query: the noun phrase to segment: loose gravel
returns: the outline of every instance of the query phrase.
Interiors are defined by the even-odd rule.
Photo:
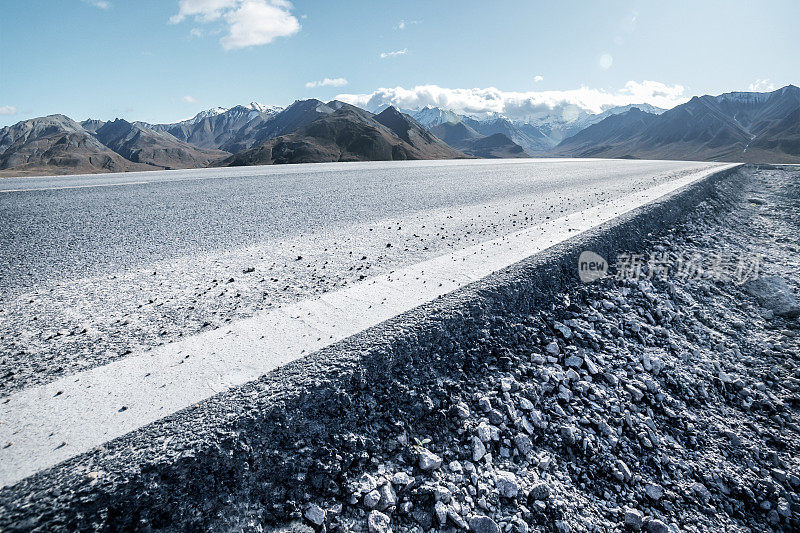
[[[499,316],[476,335],[473,347],[456,353],[435,353],[428,375],[396,375],[396,382],[376,388],[367,385],[346,400],[351,413],[358,413],[358,431],[332,436],[324,445],[298,442],[297,453],[316,455],[314,466],[299,479],[303,490],[268,494],[266,508],[254,511],[258,517],[306,513],[306,520],[291,526],[343,531],[472,531],[476,532],[579,531],[792,531],[800,527],[800,378],[800,308],[796,297],[800,283],[798,236],[800,232],[800,173],[759,168],[743,189],[731,190],[698,208],[687,222],[636,253],[667,258],[675,265],[681,257],[762,257],[761,279],[780,279],[791,312],[776,313],[770,300],[759,299],[751,285],[703,277],[667,277],[635,280],[607,279],[569,289],[547,307],[529,315]]]

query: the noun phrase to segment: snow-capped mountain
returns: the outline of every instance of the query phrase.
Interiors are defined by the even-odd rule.
[[[449,110],[446,110],[431,106],[426,106],[419,110],[409,113],[417,122],[429,129],[436,126],[446,123],[456,123],[461,120],[461,116]]]
[[[743,104],[750,105],[762,103],[769,99],[771,93],[739,92],[728,92],[715,97],[713,98],[718,102],[729,102],[737,104]]]
[[[283,107],[274,105],[267,105],[256,102],[252,102],[245,106],[241,106],[261,113],[276,114],[284,109]]]
[[[487,135],[502,133],[521,146],[530,154],[536,154],[546,152],[563,140],[594,124],[610,116],[623,113],[633,108],[657,115],[666,111],[649,104],[633,104],[612,108],[596,114],[592,114],[575,105],[566,105],[553,109],[532,113],[520,120],[512,120],[502,114],[495,112],[488,112],[468,114],[460,114],[450,110],[432,106],[426,106],[418,110],[405,111],[427,128],[431,129],[446,123],[464,122],[480,134]]]
[[[562,134],[559,139],[557,134],[553,134],[552,137],[560,142],[575,135],[590,126],[598,123],[608,117],[625,113],[633,109],[637,109],[646,113],[657,115],[664,113],[666,109],[661,108],[645,103],[613,107],[597,114],[583,114],[574,120],[563,123],[560,130],[554,127],[555,132]]]
[[[226,112],[229,109],[221,107],[216,107],[211,109],[199,112],[198,114],[188,120],[180,121],[180,123],[191,124],[197,123],[206,118],[211,118]]]
[[[216,107],[199,113],[190,119],[175,123],[159,124],[154,125],[141,123],[136,124],[157,131],[169,133],[180,140],[204,148],[214,148],[228,150],[228,146],[234,138],[247,137],[247,132],[257,128],[271,119],[284,109],[278,106],[266,105],[256,102],[245,105],[238,105],[231,108]]]

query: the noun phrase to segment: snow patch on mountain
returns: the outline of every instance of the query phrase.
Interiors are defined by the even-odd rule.
[[[454,112],[452,111],[432,106],[426,106],[421,109],[412,113],[412,117],[419,123],[428,128],[434,127],[441,124],[448,123],[456,123],[461,121],[462,117]]]
[[[742,104],[759,104],[764,102],[772,96],[772,92],[761,93],[755,92],[730,92],[714,97],[717,102],[732,102]]]

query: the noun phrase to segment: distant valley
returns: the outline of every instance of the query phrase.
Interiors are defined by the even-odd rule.
[[[167,124],[89,119],[79,123],[63,115],[34,118],[0,129],[0,176],[87,173],[293,163],[380,160],[539,157],[588,157],[740,161],[778,163],[800,163],[800,89],[791,85],[769,93],[740,92],[698,97],[667,111],[644,103],[612,108],[596,115],[577,111],[568,117],[544,115],[513,121],[499,114],[473,116],[435,107],[409,110],[392,107],[366,110],[338,101],[300,100],[285,108],[254,103],[227,108],[212,108],[184,121]]]

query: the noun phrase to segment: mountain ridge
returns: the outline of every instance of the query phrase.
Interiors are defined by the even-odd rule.
[[[0,174],[112,172],[135,170],[202,167],[225,160],[240,161],[264,159],[267,163],[311,161],[459,157],[516,157],[533,156],[607,157],[800,163],[800,90],[794,84],[766,93],[737,91],[715,95],[697,96],[667,111],[643,103],[612,108],[595,115],[578,113],[569,121],[562,115],[537,114],[538,124],[510,120],[497,112],[472,117],[430,105],[413,112],[383,105],[378,115],[335,99],[327,102],[315,99],[298,100],[285,108],[254,103],[229,108],[217,107],[202,111],[189,119],[169,124],[88,119],[79,123],[61,114],[24,120],[0,130]],[[234,157],[256,147],[262,156]],[[362,145],[350,137],[363,134]],[[339,113],[334,120],[323,120]]]
[[[150,165],[164,169],[187,168],[195,168],[208,165],[212,161],[226,157],[229,153],[218,150],[200,148],[185,142],[181,141],[169,133],[152,130],[138,126],[122,119],[118,119],[102,124],[93,134],[100,142],[129,161]]]
[[[800,143],[797,139],[799,126],[796,117],[800,117],[800,88],[790,85],[768,93],[753,93],[735,92],[714,96],[695,96],[687,102],[656,116],[634,122],[638,115],[626,112],[622,121],[609,117],[574,136],[563,141],[549,153],[554,156],[597,157],[629,157],[659,159],[716,160],[751,162],[788,163],[800,162]],[[627,125],[623,130],[619,127],[623,120]]]
[[[217,162],[214,166],[237,166],[263,164],[279,164],[313,162],[461,158],[466,156],[450,147],[427,131],[409,116],[400,113],[392,107],[377,115],[348,104],[342,104],[334,112],[324,114],[290,133],[271,138],[258,146],[238,153],[222,161]],[[325,104],[325,109],[332,109],[331,105]]]
[[[118,172],[120,171],[145,170],[146,166],[129,161],[101,143],[78,123],[63,115],[55,114],[28,120],[0,129],[0,175],[24,175],[39,174],[43,172],[60,174],[65,173]]]

